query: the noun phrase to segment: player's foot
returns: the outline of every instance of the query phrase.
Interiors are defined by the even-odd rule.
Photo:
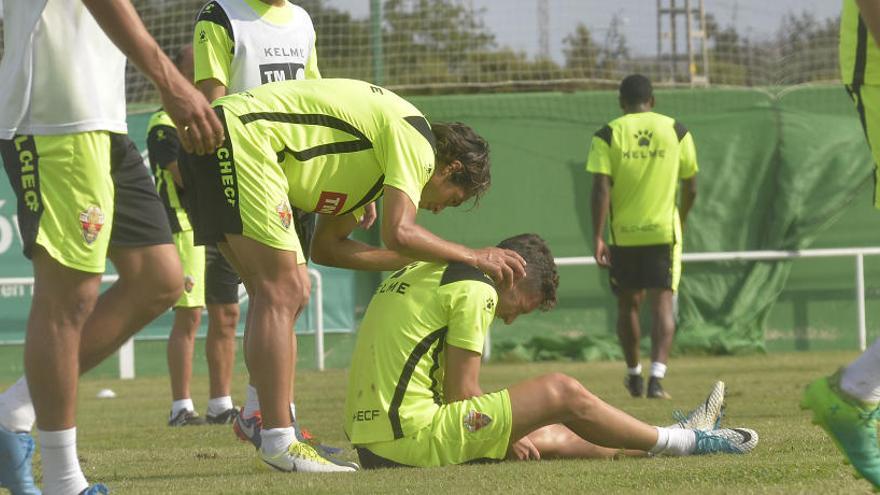
[[[758,435],[754,430],[743,428],[733,428],[729,429],[720,429],[708,431],[694,430],[696,437],[696,448],[693,455],[701,455],[717,453],[744,454],[749,452],[754,449],[758,442]]]
[[[233,420],[233,430],[237,438],[245,442],[249,442],[259,449],[261,445],[261,438],[262,420],[260,411],[256,411],[251,417],[247,418],[243,415],[244,407],[240,411]]]
[[[685,415],[678,411],[673,412],[673,417],[679,422],[669,427],[698,430],[714,430],[720,428],[720,423],[724,413],[724,403],[725,385],[723,381],[717,381],[710,392],[705,401]]]
[[[7,488],[13,495],[40,495],[40,491],[35,485],[32,473],[32,459],[35,448],[35,442],[29,433],[15,433],[0,427],[0,487]]]
[[[196,426],[205,424],[205,420],[195,412],[187,409],[182,409],[175,415],[169,419],[168,426],[174,427],[181,426]]]
[[[222,412],[217,415],[213,415],[209,413],[206,413],[205,418],[206,423],[211,424],[232,424],[235,420],[239,414],[238,410],[234,408],[230,408]]]
[[[108,488],[102,484],[95,484],[82,491],[79,495],[106,495],[110,493]]]
[[[347,466],[342,466],[335,464],[323,457],[311,446],[300,442],[295,442],[290,445],[287,451],[271,457],[264,454],[261,449],[257,451],[257,462],[259,467],[288,472],[353,472],[357,469]]]
[[[642,396],[644,392],[644,381],[642,375],[627,375],[624,380],[624,384],[631,396],[637,398]]]
[[[671,399],[671,396],[665,392],[661,384],[661,379],[653,376],[649,378],[648,386],[646,396],[647,398],[656,399]]]
[[[876,488],[880,488],[880,448],[878,448],[877,421],[880,411],[877,404],[866,404],[844,394],[839,388],[840,370],[835,375],[818,379],[807,386],[800,405],[802,409],[810,409],[812,413],[812,422],[823,428],[831,437],[837,447],[843,454],[856,471]]]

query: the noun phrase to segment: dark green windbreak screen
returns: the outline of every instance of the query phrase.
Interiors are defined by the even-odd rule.
[[[685,228],[684,252],[729,251],[874,245],[880,237],[871,204],[873,164],[854,108],[842,86],[793,88],[777,91],[722,89],[657,91],[657,110],[684,123],[695,137],[700,167],[698,200]],[[431,121],[458,120],[470,124],[490,142],[493,161],[493,186],[476,209],[458,208],[435,216],[422,214],[422,223],[440,235],[475,247],[494,244],[506,236],[533,231],[548,240],[556,256],[592,256],[589,198],[592,177],[583,170],[592,133],[619,114],[615,92],[478,95],[414,98]],[[856,344],[853,258],[788,262],[685,263],[679,299],[678,350],[723,353],[795,348],[854,348]],[[594,267],[560,267],[559,306],[550,313],[523,317],[509,328],[497,322],[493,330],[494,352],[525,359],[617,357],[615,329],[616,307],[607,285],[607,274]],[[878,260],[866,260],[869,295],[869,329],[875,333],[870,311],[880,277]],[[794,264],[800,285],[785,285]],[[650,333],[648,314],[643,315],[643,336]]]

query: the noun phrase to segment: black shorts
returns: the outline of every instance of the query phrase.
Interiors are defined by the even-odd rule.
[[[240,278],[231,265],[225,258],[219,250],[216,245],[205,245],[205,298],[206,304],[236,304],[239,302],[238,289],[239,291]]]
[[[660,245],[638,246],[609,246],[611,254],[610,283],[612,290],[617,294],[620,290],[665,289],[676,290],[674,272],[676,262],[673,244],[662,244]]]
[[[114,211],[109,242],[110,246],[127,247],[137,247],[173,243],[169,221],[150,174],[138,149],[126,134],[108,133],[110,141],[110,170],[114,190],[113,195]],[[22,237],[25,256],[30,257],[35,244],[41,215],[23,211],[21,180],[21,161],[13,140],[0,140],[0,149],[12,186],[20,200],[18,222]],[[33,137],[27,137],[32,143]],[[20,140],[21,136],[15,136]]]
[[[134,247],[173,243],[172,233],[166,212],[143,158],[136,146],[128,136],[123,134],[111,134],[111,175],[115,189],[113,226],[110,239],[111,246]]]

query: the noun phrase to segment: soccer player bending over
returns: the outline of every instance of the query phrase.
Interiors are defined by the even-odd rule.
[[[717,396],[720,382],[707,402],[693,411],[684,422],[668,427],[650,426],[603,402],[576,380],[559,372],[520,382],[507,389],[485,394],[479,385],[481,354],[490,323],[497,317],[508,323],[536,309],[548,310],[555,305],[558,276],[553,258],[545,241],[535,234],[524,234],[501,241],[498,247],[519,253],[526,261],[526,276],[510,287],[499,287],[479,269],[463,263],[414,262],[394,273],[378,287],[360,327],[351,366],[345,411],[345,431],[358,451],[363,468],[402,466],[430,467],[464,463],[478,459],[607,458],[623,452],[628,455],[664,454],[676,456],[715,453],[747,453],[757,445],[758,435],[751,429],[717,429],[721,403]]]

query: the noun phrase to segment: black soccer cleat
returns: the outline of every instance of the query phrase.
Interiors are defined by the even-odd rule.
[[[661,384],[661,379],[657,377],[652,376],[649,380],[646,397],[648,398],[655,399],[671,399],[671,396],[665,392]]]
[[[628,375],[625,377],[624,384],[625,386],[632,397],[637,398],[642,397],[644,390],[644,381],[642,375]]]
[[[175,416],[170,418],[167,425],[171,427],[186,426],[196,426],[205,424],[205,420],[195,412],[187,409],[181,409]]]
[[[209,413],[206,413],[205,420],[207,424],[217,425],[232,424],[235,420],[239,413],[238,409],[233,407],[224,411],[217,415],[213,415]]]

